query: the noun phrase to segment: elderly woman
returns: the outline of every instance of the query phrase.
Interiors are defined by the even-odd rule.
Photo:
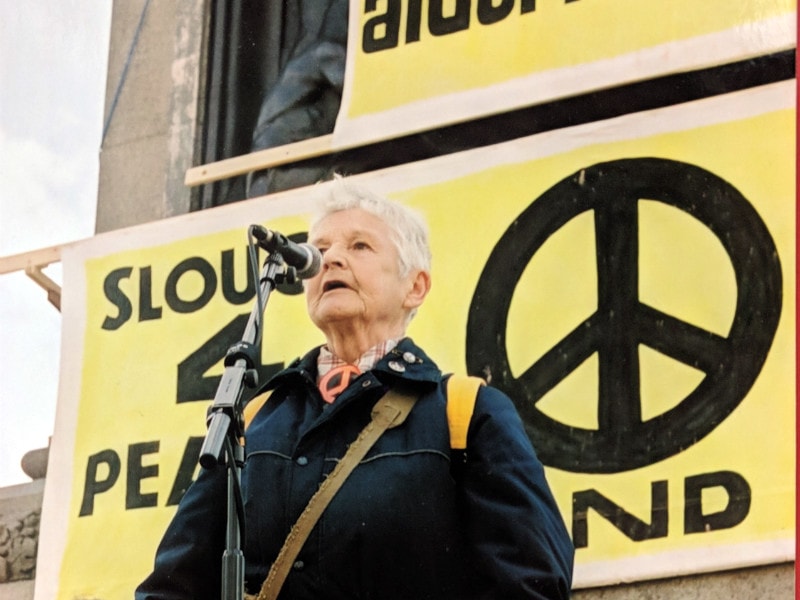
[[[385,432],[347,478],[311,531],[281,589],[280,598],[303,600],[368,598],[378,600],[556,599],[569,598],[574,550],[537,458],[511,400],[489,385],[480,387],[468,429],[466,455],[452,452],[446,411],[448,378],[405,333],[408,323],[424,301],[431,284],[427,229],[419,217],[408,209],[341,181],[310,230],[309,241],[323,252],[321,272],[305,284],[308,313],[327,341],[271,379],[264,388],[271,393],[247,428],[247,458],[242,477],[246,516],[245,556],[247,592],[257,593],[294,522],[370,419],[373,406],[390,388],[411,388],[418,399],[403,424]],[[138,588],[136,598],[220,598],[220,559],[225,539],[226,476],[222,468],[203,472],[186,494],[159,548],[154,571]]]

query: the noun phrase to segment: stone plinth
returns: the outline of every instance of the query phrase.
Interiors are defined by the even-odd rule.
[[[0,488],[0,596],[4,598],[31,598],[36,570],[36,558],[44,485],[44,480],[40,479],[30,483]]]

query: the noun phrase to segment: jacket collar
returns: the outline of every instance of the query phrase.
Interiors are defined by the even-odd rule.
[[[408,381],[431,383],[438,383],[441,378],[441,371],[432,359],[408,337],[403,339],[374,366],[373,371],[379,378],[387,383],[400,379]],[[296,359],[283,370],[267,381],[257,393],[271,390],[283,383],[295,378],[303,380],[314,386],[316,378],[316,365],[320,347],[316,347],[301,358]]]
[[[401,378],[408,381],[414,381],[436,383],[441,379],[441,371],[434,361],[419,347],[415,344],[411,338],[403,338],[394,349],[389,352],[378,362],[373,370],[394,378]]]

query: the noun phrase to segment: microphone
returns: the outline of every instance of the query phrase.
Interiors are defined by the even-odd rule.
[[[256,239],[260,247],[271,253],[279,253],[286,264],[296,269],[297,276],[302,279],[314,277],[320,270],[322,262],[322,256],[319,250],[310,244],[293,242],[280,233],[265,228],[254,223],[250,228],[252,234]]]

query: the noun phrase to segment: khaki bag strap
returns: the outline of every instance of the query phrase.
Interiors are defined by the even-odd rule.
[[[323,482],[291,529],[257,596],[248,596],[260,600],[275,600],[296,558],[314,526],[331,500],[341,487],[345,480],[384,432],[403,423],[419,397],[409,392],[392,389],[381,398],[373,408],[371,421],[362,431],[330,474]]]
[[[468,429],[473,414],[479,388],[486,383],[479,377],[460,375],[451,375],[447,381],[447,418],[450,431],[451,449],[456,450],[466,450]]]

